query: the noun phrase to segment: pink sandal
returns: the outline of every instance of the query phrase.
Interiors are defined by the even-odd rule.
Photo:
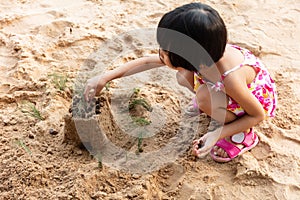
[[[259,141],[258,136],[254,133],[252,127],[249,132],[250,133],[244,133],[244,132],[234,135],[230,137],[231,141],[236,144],[241,144],[245,146],[241,149],[224,139],[218,141],[215,146],[217,146],[221,148],[226,152],[229,157],[225,158],[215,155],[215,152],[213,148],[210,153],[212,158],[217,162],[228,162],[232,160],[234,158],[253,148],[257,145]]]
[[[188,108],[185,109],[185,114],[191,117],[197,116],[201,114],[202,112],[198,107],[195,97],[193,97],[188,107]]]

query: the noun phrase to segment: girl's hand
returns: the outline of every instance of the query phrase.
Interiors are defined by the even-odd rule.
[[[86,101],[88,101],[92,100],[95,96],[101,92],[101,91],[105,86],[107,82],[101,74],[100,76],[96,76],[92,78],[88,79],[84,90],[84,97]]]
[[[210,152],[210,151],[217,142],[219,140],[221,132],[221,128],[218,128],[214,130],[206,133],[206,134],[199,139],[193,141],[193,154],[198,157],[201,158],[202,158]]]

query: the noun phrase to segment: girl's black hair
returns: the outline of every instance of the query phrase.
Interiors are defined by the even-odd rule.
[[[227,41],[227,31],[224,22],[218,13],[218,12],[208,5],[200,3],[190,3],[177,8],[165,14],[159,22],[157,32],[157,42],[163,50],[167,51],[171,64],[175,67],[182,67],[191,71],[198,71],[200,65],[211,66],[213,63],[218,61],[223,55]]]

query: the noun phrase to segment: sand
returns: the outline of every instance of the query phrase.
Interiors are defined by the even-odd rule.
[[[285,199],[292,200],[300,198],[300,136],[299,104],[300,69],[300,48],[298,42],[300,38],[300,1],[294,0],[247,1],[243,0],[222,1],[218,0],[204,1],[218,10],[226,22],[229,33],[229,41],[250,49],[265,63],[277,85],[279,104],[275,118],[267,120],[255,127],[260,140],[257,147],[228,163],[220,164],[213,161],[209,155],[202,159],[195,159],[190,153],[192,140],[204,134],[210,122],[208,117],[204,115],[188,119],[182,117],[182,110],[193,95],[175,83],[175,72],[162,68],[140,75],[112,82],[110,87],[102,93],[101,113],[88,119],[79,127],[90,127],[90,134],[99,126],[102,135],[94,140],[109,141],[119,147],[120,153],[114,157],[104,156],[101,164],[95,153],[79,146],[75,137],[69,136],[76,132],[69,110],[74,96],[80,93],[84,79],[102,71],[112,69],[127,61],[141,56],[157,53],[157,45],[152,34],[161,16],[166,12],[189,1],[164,1],[82,0],[74,1],[68,0],[38,1],[10,0],[0,2],[0,119],[0,199],[225,199]],[[118,119],[118,100],[128,100],[128,95],[137,87],[141,89],[141,95],[154,106],[153,112],[146,116],[154,122],[149,127],[151,135],[143,141],[142,152],[136,153],[137,142],[135,129],[123,125],[122,118]],[[118,159],[113,162],[111,158],[123,158],[125,154],[137,159],[145,157],[145,165],[133,162],[126,165],[122,159]],[[167,150],[168,144],[178,144]],[[79,116],[75,122],[83,123]]]

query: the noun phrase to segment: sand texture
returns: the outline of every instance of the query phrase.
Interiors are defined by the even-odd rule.
[[[85,79],[94,75],[116,67],[125,62],[143,56],[156,53],[158,48],[153,32],[159,20],[164,13],[190,1],[152,0],[154,1],[122,0],[55,0],[49,1],[1,0],[0,5],[0,178],[0,199],[117,199],[183,199],[200,200],[209,199],[216,200],[239,199],[293,200],[300,199],[300,88],[300,0],[238,0],[224,1],[218,0],[202,1],[217,9],[223,17],[228,29],[230,42],[248,48],[263,61],[269,70],[277,85],[279,103],[275,118],[267,120],[255,127],[260,140],[257,147],[228,163],[220,164],[213,161],[209,155],[202,159],[195,159],[191,154],[191,142],[205,133],[209,127],[210,120],[205,114],[191,118],[183,117],[183,110],[192,97],[188,90],[176,84],[175,72],[165,68],[160,68],[140,74],[111,82],[94,104],[98,109],[82,106],[80,97]],[[134,98],[143,99],[151,106],[141,103],[138,107],[125,112],[127,105],[133,102]],[[148,125],[142,124],[147,122],[136,120],[139,115],[152,122]],[[154,133],[141,140],[139,134]],[[142,157],[145,162],[137,162]],[[133,96],[136,89],[140,90]]]

